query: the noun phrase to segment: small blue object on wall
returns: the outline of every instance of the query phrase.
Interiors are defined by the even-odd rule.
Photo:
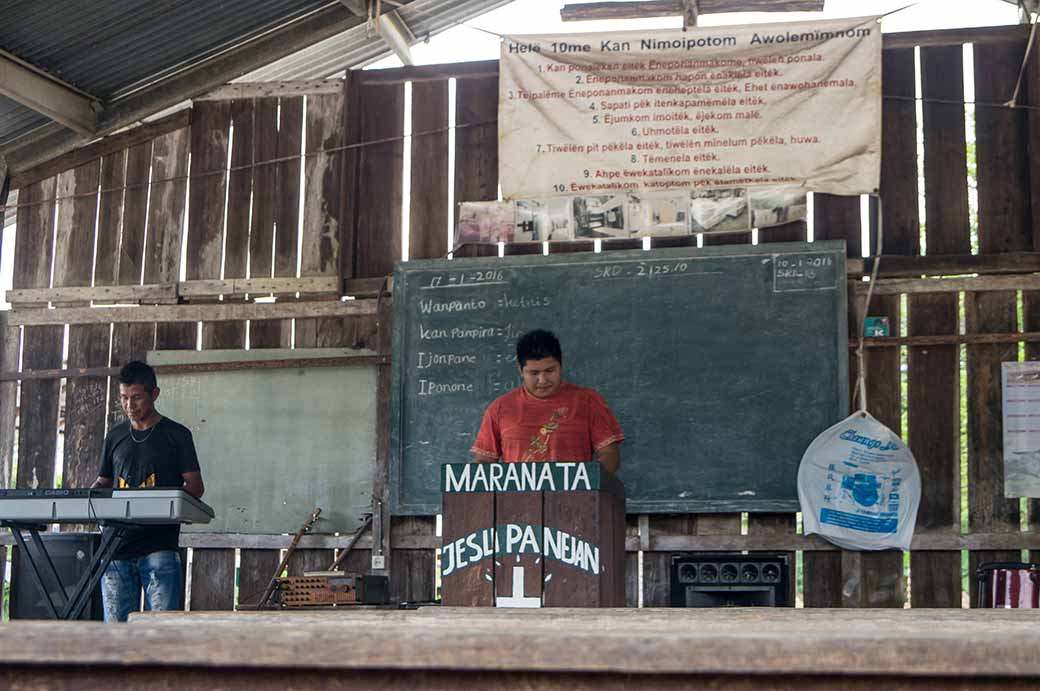
[[[885,337],[889,336],[889,317],[866,317],[864,323],[864,337]]]

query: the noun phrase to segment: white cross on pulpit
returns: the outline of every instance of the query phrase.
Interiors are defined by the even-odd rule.
[[[540,608],[542,604],[540,597],[524,597],[524,567],[515,565],[512,569],[512,595],[507,597],[499,596],[496,597],[496,607],[531,608]]]

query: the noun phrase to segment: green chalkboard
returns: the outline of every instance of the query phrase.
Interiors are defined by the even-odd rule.
[[[611,405],[625,433],[621,473],[630,512],[797,511],[796,475],[801,456],[814,437],[848,413],[845,243],[819,242],[479,259],[415,261],[397,265],[394,276],[393,383],[391,409],[391,508],[397,514],[429,514],[439,512],[441,464],[466,461],[484,409],[494,398],[519,384],[514,355],[517,336],[533,328],[553,329],[562,341],[564,379],[598,390]]]

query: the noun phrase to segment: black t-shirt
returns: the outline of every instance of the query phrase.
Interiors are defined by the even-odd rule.
[[[198,472],[200,468],[191,433],[188,428],[164,416],[156,425],[145,431],[132,430],[129,421],[115,426],[105,438],[99,476],[112,479],[113,489],[138,488],[182,488],[183,482],[182,473]],[[118,560],[136,558],[156,551],[177,550],[180,528],[179,524],[147,526],[132,526],[127,528],[123,544],[113,557]]]

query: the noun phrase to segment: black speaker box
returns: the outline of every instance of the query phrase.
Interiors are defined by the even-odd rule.
[[[788,602],[790,571],[789,557],[785,554],[751,554],[695,553],[673,555],[671,567],[671,606],[676,607],[770,606],[775,607],[793,606],[794,602]]]
[[[70,597],[84,572],[90,564],[100,544],[101,534],[91,533],[40,533],[65,588],[66,597]],[[52,619],[45,600],[33,576],[30,564],[20,553],[20,548],[14,548],[12,567],[10,599],[10,619]],[[62,602],[59,596],[59,587],[46,572],[45,562],[30,539],[28,544],[41,568],[41,572],[56,608],[61,609]],[[102,598],[99,585],[79,619],[86,620],[103,620]]]

